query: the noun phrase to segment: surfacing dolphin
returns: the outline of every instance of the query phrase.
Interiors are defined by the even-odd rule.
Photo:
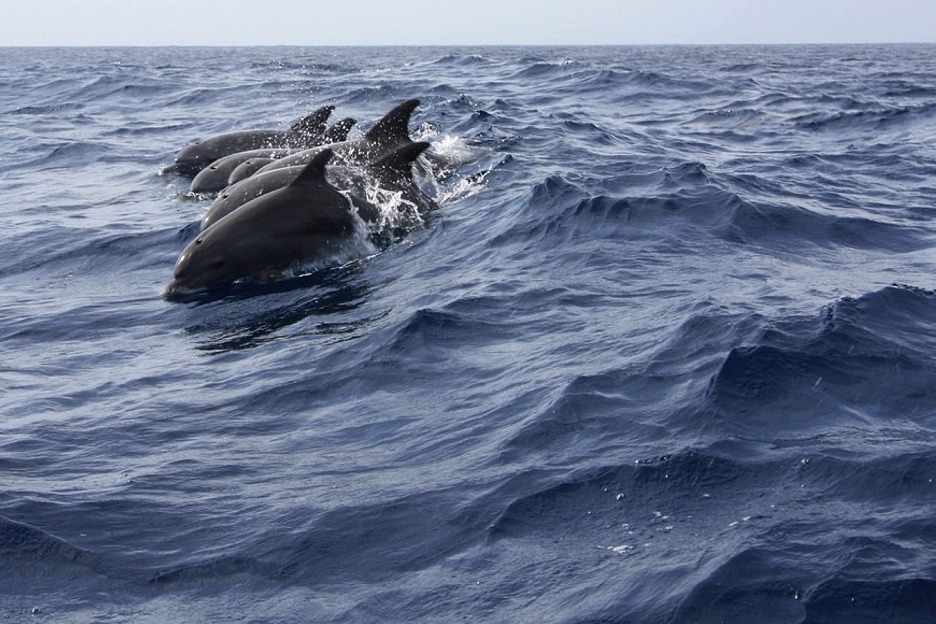
[[[275,161],[275,158],[263,157],[253,157],[239,164],[230,174],[228,180],[228,186],[231,186],[246,179],[251,177],[263,167]]]
[[[191,184],[190,191],[197,194],[219,192],[230,184],[230,176],[240,164],[255,157],[265,157],[275,160],[290,155],[298,150],[291,148],[279,148],[277,149],[260,149],[234,153],[218,159],[203,169],[196,175]],[[311,147],[345,141],[356,120],[349,117],[338,122],[316,138],[310,136],[306,146]],[[254,172],[263,166],[270,163],[266,163],[257,167]]]
[[[375,208],[355,203],[325,179],[326,167],[334,152],[325,147],[289,185],[252,200],[202,232],[184,248],[175,266],[174,278],[164,291],[167,297],[224,285],[243,278],[250,278],[262,282],[280,279],[285,269],[295,263],[335,259],[352,240],[360,219],[374,221],[378,216]]]
[[[420,189],[413,180],[412,171],[413,162],[430,146],[428,142],[412,142],[399,147],[379,160],[361,167],[329,166],[326,175],[327,180],[341,191],[347,191],[351,197],[366,197],[369,190],[379,189],[393,193],[399,193],[401,199],[409,203],[421,214],[438,208],[435,202]],[[218,196],[203,216],[200,228],[204,230],[248,202],[274,190],[286,186],[298,177],[305,167],[301,165],[276,169],[255,175],[230,186]]]
[[[318,140],[326,130],[326,122],[335,106],[328,105],[317,110],[296,122],[287,130],[247,130],[225,133],[198,141],[181,149],[177,154],[173,164],[163,169],[163,173],[173,172],[188,176],[193,176],[216,160],[227,155],[254,149],[273,148],[307,148],[316,144],[311,142]]]
[[[257,149],[239,152],[224,156],[214,161],[197,173],[191,183],[190,191],[196,194],[217,192],[223,190],[229,183],[230,176],[242,163],[256,159],[263,158],[268,159],[264,164],[254,170],[256,172],[259,168],[276,160],[296,152],[297,150],[289,148],[273,148],[271,149]]]

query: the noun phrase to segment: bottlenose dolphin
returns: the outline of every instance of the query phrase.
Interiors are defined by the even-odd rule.
[[[359,218],[372,221],[379,216],[375,208],[355,204],[326,180],[325,173],[326,165],[334,154],[326,147],[303,170],[295,180],[288,185],[252,200],[202,232],[184,248],[175,266],[174,278],[165,291],[166,296],[223,285],[245,277],[265,282],[280,279],[288,266],[297,262],[334,259],[353,238]]]
[[[411,99],[402,103],[390,111],[359,139],[332,144],[330,148],[335,152],[336,161],[342,164],[362,164],[376,160],[398,147],[412,142],[408,128],[413,111],[419,104],[419,99]],[[262,168],[258,173],[269,171],[273,169],[306,164],[318,155],[321,149],[314,147],[280,159]]]
[[[225,216],[252,200],[272,191],[283,188],[293,182],[307,166],[299,165],[256,174],[232,185],[222,191],[208,209],[201,221],[200,229],[204,230]]]
[[[425,213],[438,207],[432,199],[423,193],[415,183],[412,176],[412,164],[429,146],[428,142],[412,142],[399,147],[379,160],[359,168],[344,166],[329,166],[325,177],[339,190],[348,192],[351,197],[366,197],[369,190],[379,188],[386,191],[400,193],[400,198],[413,205],[419,213]],[[224,217],[250,201],[265,194],[288,185],[300,175],[306,166],[300,165],[276,169],[255,175],[230,186],[217,197],[203,217],[200,228],[204,230]]]
[[[235,153],[224,156],[214,161],[195,175],[190,187],[191,193],[210,193],[222,190],[228,185],[231,174],[238,166],[247,161],[258,158],[264,158],[269,159],[261,167],[283,157],[294,153],[298,150],[287,148],[275,148],[271,149],[255,149]]]
[[[263,157],[253,157],[239,164],[230,174],[228,180],[228,186],[233,185],[254,175],[261,168],[275,161],[275,158]]]
[[[289,155],[298,150],[289,148],[279,148],[281,149],[251,150],[228,155],[216,160],[199,172],[192,181],[190,189],[192,193],[210,193],[223,190],[229,183],[230,175],[239,164],[254,157],[268,157],[275,160]],[[305,148],[345,141],[356,120],[349,117],[338,122],[317,137],[310,136]]]
[[[202,169],[221,157],[235,153],[255,149],[284,147],[305,148],[315,145],[311,141],[317,140],[326,130],[326,121],[335,107],[328,104],[296,122],[287,130],[245,130],[221,134],[196,142],[181,149],[177,154],[173,164],[165,168],[163,172],[175,172],[183,175],[194,176]]]

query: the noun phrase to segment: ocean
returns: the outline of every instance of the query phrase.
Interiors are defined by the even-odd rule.
[[[936,619],[936,45],[472,48],[0,48],[0,314],[0,614],[5,622],[678,623],[915,623]],[[365,129],[399,102],[419,98],[410,133],[456,165],[419,180],[441,207],[381,249],[284,281],[235,289],[221,297],[172,302],[162,295],[180,251],[194,235],[211,198],[190,195],[188,179],[160,172],[193,140],[247,127],[280,129],[325,104]]]

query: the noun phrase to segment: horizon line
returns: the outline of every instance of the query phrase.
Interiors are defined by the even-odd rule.
[[[496,48],[565,47],[634,47],[677,46],[695,47],[718,46],[870,46],[889,45],[935,45],[936,41],[806,41],[802,42],[675,42],[635,43],[458,43],[385,44],[289,43],[166,43],[150,44],[104,43],[89,44],[83,43],[60,43],[56,44],[36,43],[0,44],[0,49],[17,48],[299,48],[450,48],[481,47]]]

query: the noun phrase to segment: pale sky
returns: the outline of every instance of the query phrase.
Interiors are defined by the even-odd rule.
[[[853,43],[936,42],[936,1],[932,0],[0,0],[0,46],[41,45],[510,45],[724,43]]]

